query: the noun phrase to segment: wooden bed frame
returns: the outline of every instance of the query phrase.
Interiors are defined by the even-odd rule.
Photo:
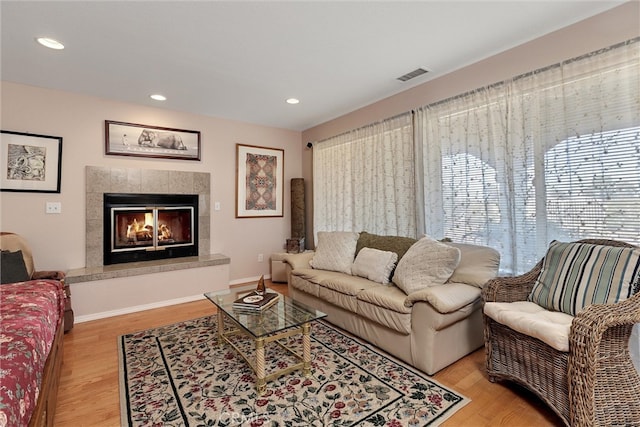
[[[29,427],[52,427],[54,422],[58,391],[59,382],[63,358],[64,324],[64,318],[62,318],[57,330],[49,355],[45,363],[39,395],[37,402],[29,422]]]

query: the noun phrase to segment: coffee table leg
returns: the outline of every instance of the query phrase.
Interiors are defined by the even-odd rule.
[[[311,360],[310,331],[311,327],[310,323],[305,323],[302,327],[303,351],[303,375],[308,378],[311,374]]]
[[[222,310],[218,308],[217,310],[218,324],[218,346],[222,346],[223,344],[224,324],[224,316]]]
[[[259,396],[263,395],[266,391],[265,368],[265,356],[264,341],[261,337],[255,340],[256,350],[256,374],[257,378],[256,387],[257,393]]]

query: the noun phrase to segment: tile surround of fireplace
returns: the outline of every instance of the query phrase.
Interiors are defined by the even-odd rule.
[[[206,256],[210,254],[210,173],[195,172],[99,167],[87,166],[86,171],[86,268],[103,267],[104,195],[106,193],[136,193],[159,194],[197,194],[199,207],[197,220],[198,236],[198,255]]]

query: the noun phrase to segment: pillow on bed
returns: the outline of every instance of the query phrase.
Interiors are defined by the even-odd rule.
[[[7,251],[1,251],[0,256],[0,283],[2,284],[20,282],[26,281],[30,279],[24,261],[23,255],[21,250],[13,252]]]
[[[385,285],[390,283],[390,276],[395,266],[398,256],[395,252],[378,250],[364,247],[358,254],[352,266],[352,274],[369,279],[370,280]]]

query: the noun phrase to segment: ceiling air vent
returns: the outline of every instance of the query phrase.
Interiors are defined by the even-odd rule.
[[[404,82],[429,72],[427,69],[421,68],[417,69],[397,78],[397,80]]]

